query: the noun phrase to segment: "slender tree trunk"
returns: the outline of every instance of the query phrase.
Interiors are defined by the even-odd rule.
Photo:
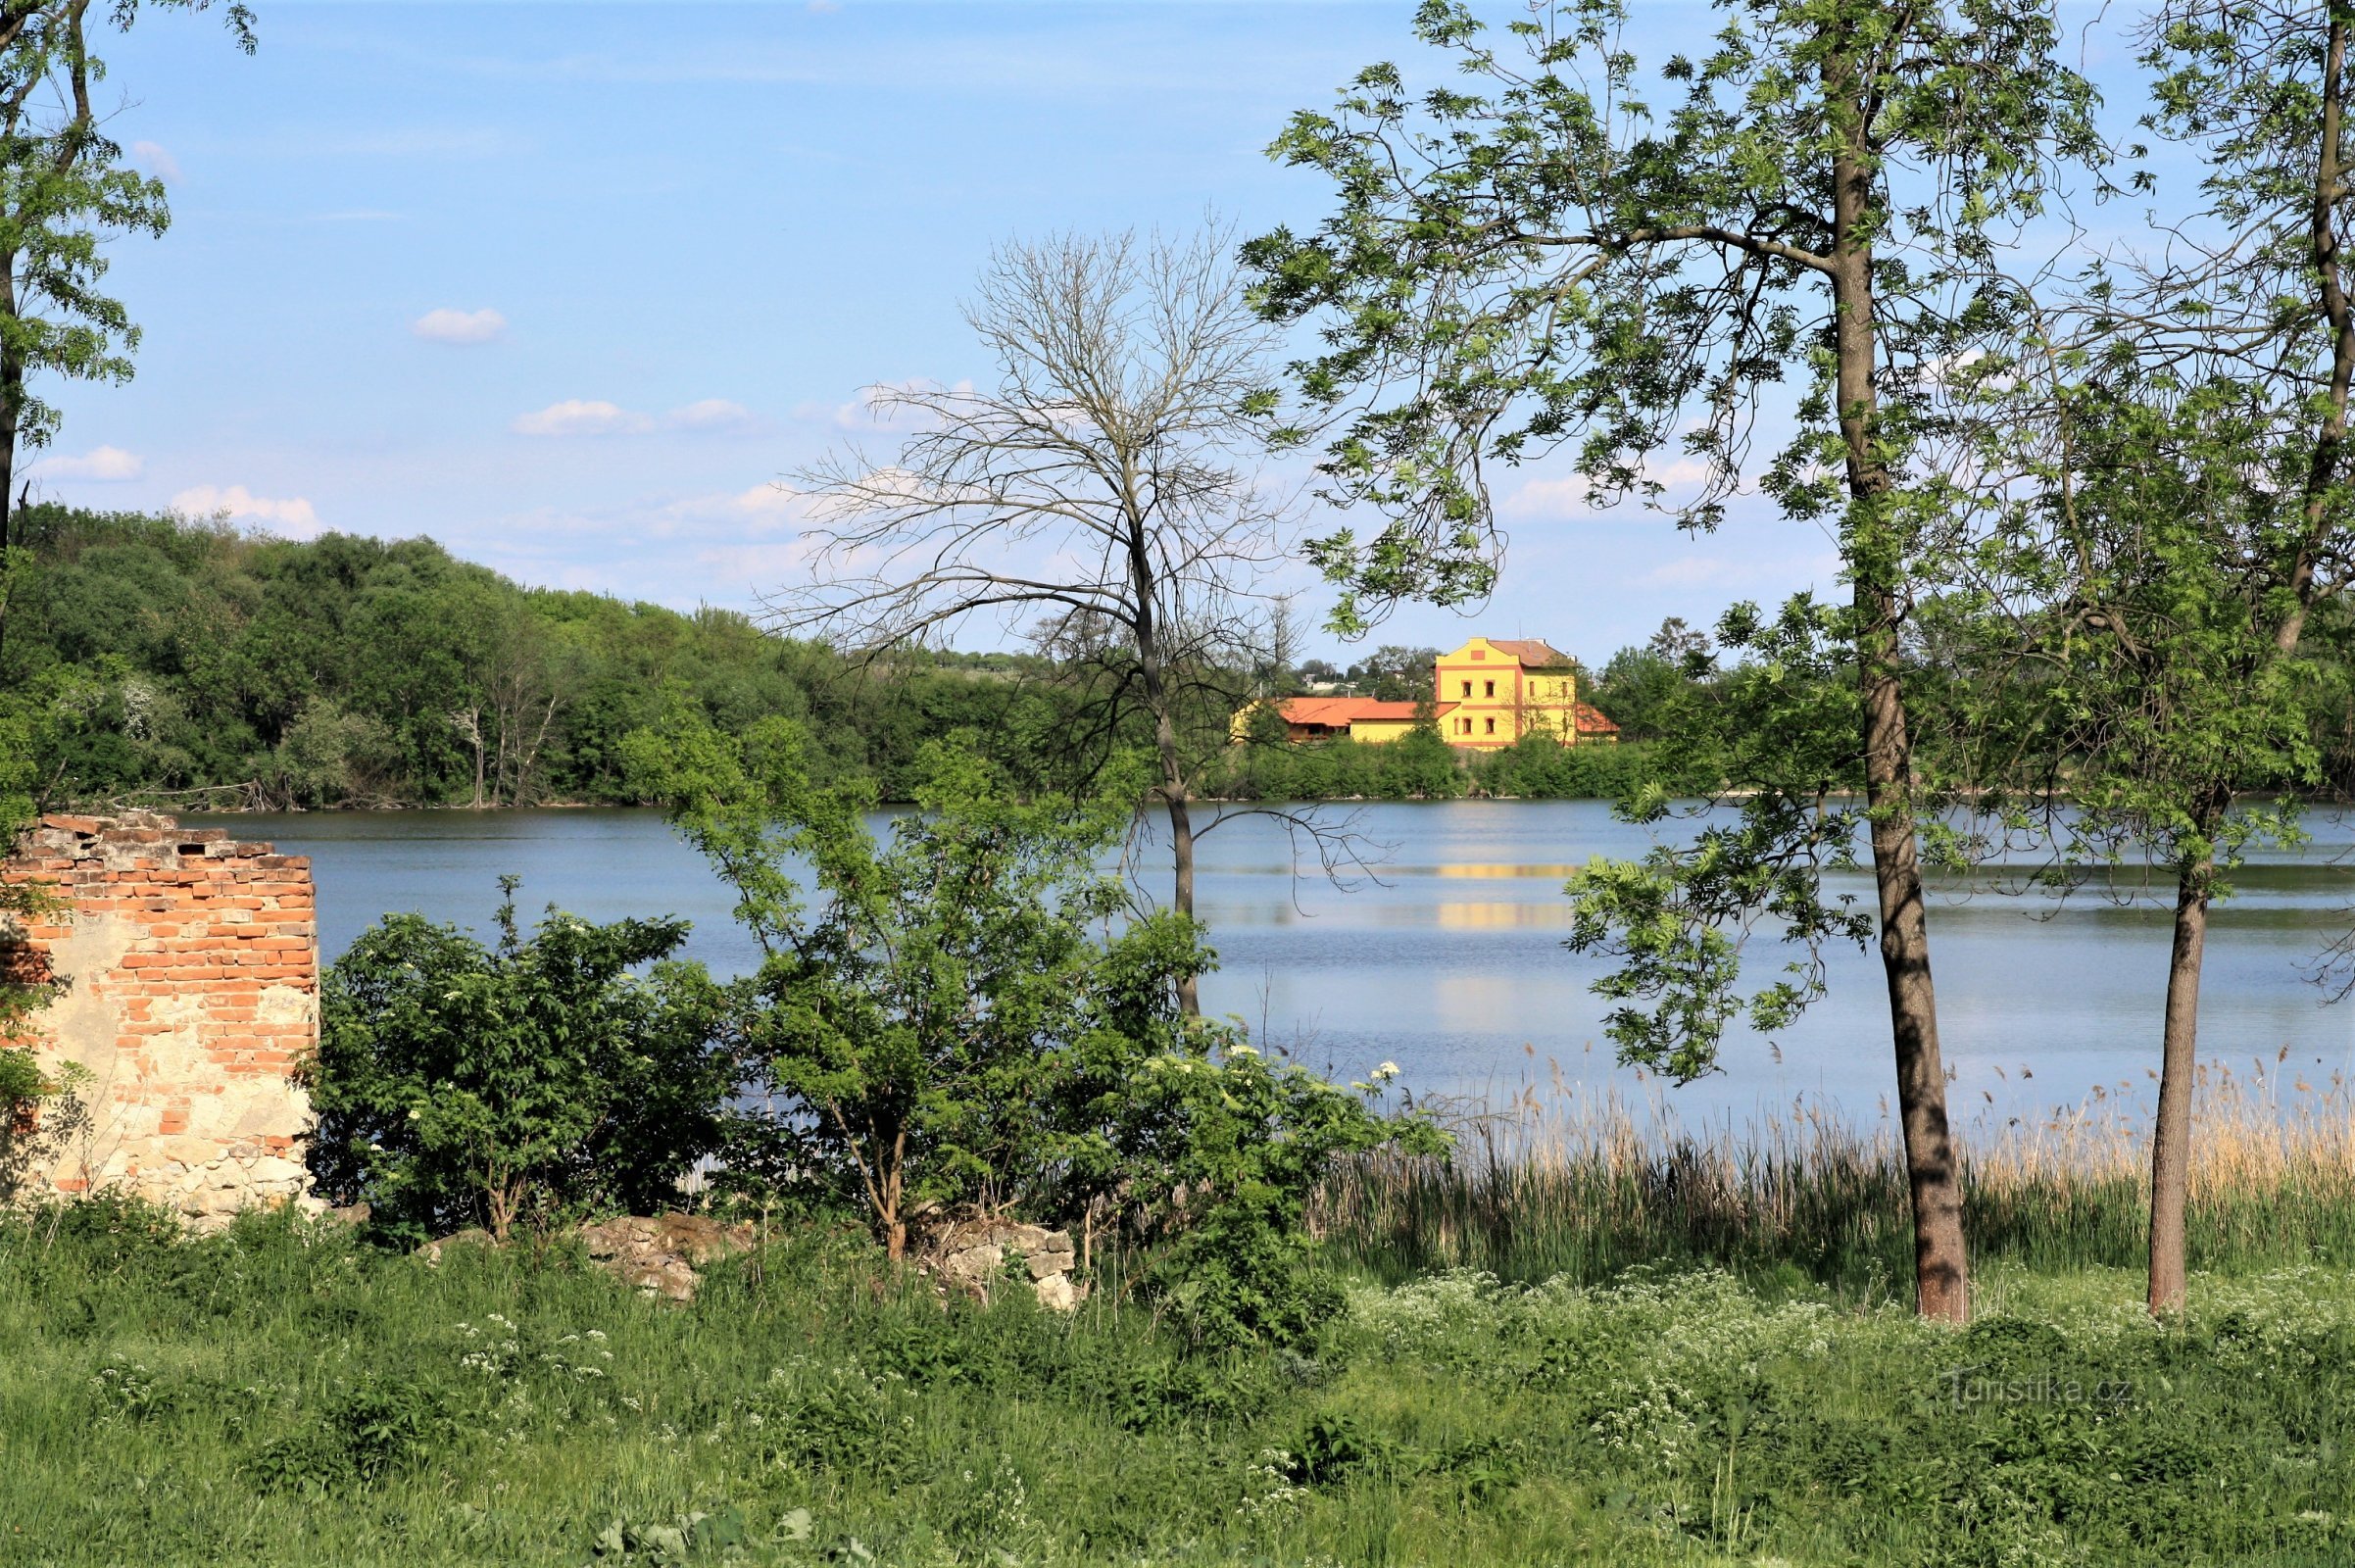
[[[20,521],[16,502],[16,473],[25,367],[20,356],[0,353],[0,560],[5,560],[5,552],[19,542]],[[17,309],[13,252],[0,251],[0,318],[14,319]],[[15,585],[13,579],[0,579],[0,655],[5,653],[5,636]]]
[[[1874,167],[1861,144],[1869,129],[1838,56],[1827,67],[1835,103],[1847,90],[1853,122],[1836,162],[1834,262],[1836,385],[1850,503],[1846,549],[1854,586],[1862,744],[1883,961],[1890,1010],[1898,1104],[1915,1234],[1917,1308],[1923,1317],[1959,1323],[1968,1319],[1968,1261],[1957,1158],[1948,1121],[1913,805],[1910,736],[1900,675],[1900,519],[1891,515],[1892,481],[1879,449],[1875,377],[1878,352],[1869,231]]]
[[[1154,609],[1156,584],[1149,546],[1147,521],[1135,501],[1134,474],[1128,476],[1128,554],[1135,617],[1132,627],[1146,704],[1153,717],[1162,778],[1161,787],[1173,843],[1173,910],[1191,920],[1195,912],[1195,838],[1189,807],[1189,794],[1166,677]],[[1185,1017],[1200,1017],[1199,978],[1190,972],[1179,981],[1177,1001]]]
[[[2187,1288],[2185,1229],[2198,1006],[2214,861],[2204,857],[2179,877],[2163,1029],[2162,1066],[2151,1159],[2148,1307],[2155,1314],[2182,1308]]]

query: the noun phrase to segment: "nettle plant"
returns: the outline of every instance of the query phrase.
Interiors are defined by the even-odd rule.
[[[1015,798],[998,769],[959,738],[927,748],[914,810],[872,832],[859,796],[811,784],[807,735],[788,719],[765,720],[738,739],[681,711],[629,742],[636,777],[738,892],[737,916],[761,945],[763,963],[732,991],[736,1055],[748,1087],[727,1145],[722,1181],[774,1198],[798,1196],[862,1214],[894,1259],[906,1254],[912,1221],[925,1212],[1012,1212],[1047,1223],[1089,1219],[1157,1246],[1145,1284],[1201,1337],[1225,1339],[1300,1333],[1319,1314],[1300,1284],[1305,1200],[1336,1155],[1385,1147],[1437,1150],[1441,1136],[1420,1118],[1380,1114],[1374,1097],[1260,1056],[1239,1027],[1187,1015],[1184,985],[1214,962],[1195,920],[1168,910],[1134,911],[1110,863],[1148,782],[1143,766],[1115,767],[1095,796]]]

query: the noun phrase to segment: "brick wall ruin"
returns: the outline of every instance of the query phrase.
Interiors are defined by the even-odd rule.
[[[309,858],[276,855],[269,844],[235,841],[225,829],[182,829],[169,816],[129,811],[119,817],[45,816],[0,870],[7,880],[50,882],[71,906],[46,923],[27,922],[20,957],[32,973],[65,979],[68,989],[35,1019],[33,1046],[46,1068],[73,1061],[86,1071],[78,1125],[50,1102],[29,1169],[19,1173],[20,1191],[72,1193],[113,1187],[176,1208],[200,1226],[221,1223],[240,1208],[304,1199],[308,1181],[294,1143],[311,1121],[307,1100],[288,1075],[318,1040],[319,968]]]

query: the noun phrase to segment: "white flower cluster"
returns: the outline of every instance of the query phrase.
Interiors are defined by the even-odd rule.
[[[1272,1447],[1259,1450],[1257,1462],[1246,1467],[1244,1494],[1237,1510],[1238,1516],[1254,1519],[1288,1510],[1309,1494],[1306,1489],[1295,1485],[1288,1479],[1296,1457],[1286,1450]]]

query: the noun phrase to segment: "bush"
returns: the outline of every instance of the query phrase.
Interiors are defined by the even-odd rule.
[[[885,846],[863,826],[857,798],[813,786],[800,729],[777,719],[737,741],[685,716],[632,741],[643,778],[740,894],[738,910],[769,956],[732,994],[744,1064],[760,1108],[738,1119],[723,1180],[766,1183],[862,1213],[895,1259],[905,1251],[911,1216],[923,1207],[1010,1209],[1050,1223],[1100,1213],[1164,1249],[1149,1282],[1199,1343],[1300,1338],[1338,1301],[1334,1292],[1302,1283],[1305,1198],[1338,1153],[1395,1145],[1436,1149],[1439,1136],[1424,1121],[1378,1116],[1367,1100],[1293,1067],[1270,1069],[1235,1028],[1183,1015],[1176,987],[1212,961],[1193,921],[1162,911],[1119,920],[1125,890],[1098,864],[1129,825],[1143,775],[1122,769],[1096,798],[1013,800],[1000,771],[966,746],[929,748],[916,814],[898,819]]]
[[[1473,768],[1481,789],[1491,795],[1532,799],[1624,799],[1647,783],[1664,780],[1661,759],[1647,746],[1639,743],[1588,744],[1564,747],[1546,736],[1527,736],[1515,744],[1479,758]]]
[[[516,931],[510,877],[495,949],[417,915],[391,915],[364,934],[323,977],[321,1044],[300,1072],[319,1117],[307,1157],[323,1192],[341,1203],[368,1201],[376,1232],[409,1243],[478,1224],[503,1241],[517,1220],[551,1221],[596,1210],[649,1211],[676,1205],[678,1180],[718,1142],[720,1109],[735,1081],[721,1045],[721,994],[698,965],[666,961],[688,932],[683,920],[627,920],[600,927],[553,909],[528,941]]]

